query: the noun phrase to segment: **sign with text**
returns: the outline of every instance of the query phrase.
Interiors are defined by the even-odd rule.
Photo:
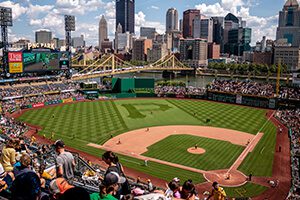
[[[44,103],[36,103],[38,104],[33,104],[32,106],[33,108],[44,107]]]
[[[23,71],[23,63],[21,62],[9,62],[9,73],[13,74],[14,73],[22,73]]]
[[[22,52],[9,52],[8,55],[8,61],[11,62],[22,62]]]

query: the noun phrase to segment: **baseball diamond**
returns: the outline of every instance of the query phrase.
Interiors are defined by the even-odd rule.
[[[235,197],[252,196],[257,196],[266,190],[268,186],[259,181],[272,176],[274,155],[276,139],[276,127],[269,118],[273,115],[268,114],[268,110],[197,100],[163,99],[153,99],[130,99],[83,102],[25,110],[17,119],[39,129],[38,134],[50,138],[52,133],[55,132],[53,140],[63,139],[68,146],[98,157],[106,150],[113,150],[118,153],[124,166],[166,181],[176,177],[183,179],[192,178],[199,187],[212,181],[210,177],[221,179],[220,184],[224,186],[229,196]],[[197,148],[205,150],[203,154],[193,154],[188,152],[188,148]],[[247,182],[246,178],[251,173],[256,181]],[[225,181],[227,175],[231,176],[229,181]],[[148,164],[144,166],[145,159]]]

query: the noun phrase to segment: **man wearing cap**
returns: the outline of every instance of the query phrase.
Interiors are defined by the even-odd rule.
[[[116,195],[119,188],[119,184],[125,183],[126,179],[115,172],[110,172],[105,175],[105,176],[100,187],[100,192],[98,193],[94,193],[90,195],[90,200],[116,200],[120,198],[115,198]]]
[[[212,186],[213,188],[211,193],[207,199],[208,200],[212,197],[213,197],[213,200],[225,200],[226,198],[226,194],[223,188],[219,186],[220,185],[216,182],[213,182]]]
[[[75,163],[73,155],[69,152],[66,152],[65,149],[65,145],[63,141],[61,140],[57,140],[54,145],[55,147],[55,149],[58,154],[57,158],[56,159],[57,177],[63,177],[70,183],[72,183],[74,176],[74,171]]]

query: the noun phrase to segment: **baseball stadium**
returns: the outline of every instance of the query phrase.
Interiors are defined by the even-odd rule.
[[[300,200],[300,9],[299,0],[286,0],[279,15],[269,14],[279,7],[276,2],[270,6],[265,2],[218,0],[189,1],[187,6],[181,1],[90,0],[24,1],[8,1],[0,1],[0,155],[0,200],[251,200]],[[161,12],[166,9],[165,19],[166,26],[161,24]],[[276,35],[270,32],[275,31],[277,17],[279,21]],[[259,17],[255,15],[268,10]],[[252,39],[263,39],[253,43]]]
[[[258,96],[250,95],[236,95],[215,90],[222,81],[215,81],[209,85],[208,89],[178,86],[163,86],[151,78],[113,78],[111,90],[107,91],[102,85],[95,82],[56,82],[45,84],[38,84],[34,86],[16,88],[16,92],[25,91],[25,88],[31,91],[47,90],[45,102],[41,102],[41,97],[31,95],[17,102],[19,107],[11,108],[11,102],[2,103],[2,109],[6,110],[15,122],[26,126],[24,133],[30,142],[38,142],[44,144],[52,144],[57,140],[62,140],[69,151],[73,152],[103,169],[105,165],[101,159],[101,155],[108,151],[114,152],[118,156],[120,161],[125,168],[126,174],[134,183],[137,178],[147,184],[148,179],[158,188],[165,188],[167,183],[175,177],[181,180],[192,180],[198,192],[199,198],[205,198],[206,194],[210,189],[212,183],[216,182],[224,188],[228,197],[239,199],[285,198],[290,188],[291,173],[290,162],[290,144],[288,134],[289,130],[280,120],[278,110],[268,109],[273,105],[272,98],[261,95],[269,93],[262,88],[257,87]],[[51,94],[60,89],[61,94]],[[235,98],[235,105],[230,101]],[[94,91],[100,92],[96,97]],[[254,107],[246,105],[259,105]],[[64,94],[64,89],[69,91]]]

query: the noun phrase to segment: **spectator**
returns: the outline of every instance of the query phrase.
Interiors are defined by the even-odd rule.
[[[55,147],[55,149],[58,154],[56,161],[57,167],[56,165],[57,171],[57,177],[64,177],[71,185],[74,177],[74,171],[75,163],[73,155],[69,152],[66,152],[65,149],[65,145],[63,141],[61,140],[57,140],[54,145]]]
[[[100,187],[100,193],[94,193],[90,195],[90,199],[93,200],[118,200],[115,197],[117,194],[119,190],[119,184],[122,184],[127,180],[123,177],[119,176],[119,174],[115,172],[110,172],[105,175],[102,185]]]
[[[12,172],[5,172],[3,167],[0,163],[0,196],[7,197],[8,197],[10,192],[9,191],[10,188],[12,184],[14,178],[14,174],[13,176]]]
[[[122,166],[119,162],[119,160],[117,156],[112,152],[111,151],[107,151],[102,155],[102,159],[108,166],[107,170],[106,170],[105,174],[107,174],[110,172],[115,172],[119,174],[121,176],[126,177]],[[129,184],[127,180],[126,181],[126,182],[121,185],[120,189],[119,194],[126,195],[131,193],[131,189]]]
[[[2,150],[2,152],[0,160],[3,167],[6,172],[9,172],[13,170],[13,166],[16,162],[16,157],[15,159],[16,154],[16,150],[14,148],[14,141],[13,139],[9,139],[9,140],[5,146]]]
[[[62,194],[69,189],[75,187],[71,185],[63,178],[58,178],[53,180],[50,183],[49,188],[50,186],[50,191],[54,199],[59,199],[59,198]]]
[[[16,178],[19,174],[23,173],[23,171],[28,171],[28,170],[31,166],[32,162],[31,157],[27,154],[23,154],[20,159],[19,164],[14,167],[13,172],[13,173]]]
[[[90,200],[90,198],[89,193],[84,189],[79,187],[76,187],[69,189],[65,192],[64,193],[59,199],[60,200],[76,200],[74,199],[83,200]]]
[[[207,199],[208,200],[209,200],[212,196],[214,200],[225,200],[226,198],[226,194],[223,188],[218,186],[220,185],[216,182],[215,181],[212,185],[213,189],[212,187],[212,191],[211,193]]]
[[[37,174],[33,171],[29,169],[29,165],[27,167],[21,170],[16,176],[11,188],[12,198],[12,200],[38,200],[40,196],[41,190],[41,185],[40,180]],[[21,163],[25,161],[28,163],[28,158],[30,159],[29,155],[25,154],[21,157]]]
[[[185,182],[184,183],[182,186],[180,193],[181,198],[184,199],[189,200],[193,200],[198,196],[194,185],[192,181],[193,180],[189,180]]]
[[[181,198],[180,191],[180,186],[179,182],[175,181],[174,180],[174,179],[168,184],[168,188],[165,193],[165,196],[170,199],[176,198],[180,199]]]
[[[148,185],[148,189],[151,193],[154,189],[153,185],[150,179],[147,180]]]

